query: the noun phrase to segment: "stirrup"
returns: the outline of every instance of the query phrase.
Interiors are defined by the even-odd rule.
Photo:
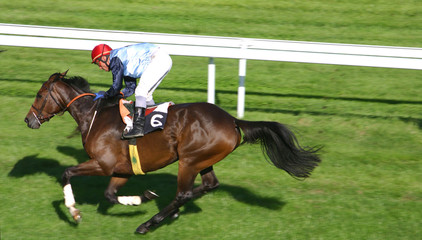
[[[122,140],[129,140],[133,138],[126,138],[126,136],[125,135],[129,132],[123,131],[120,138]]]
[[[127,140],[135,138],[141,137],[145,136],[143,128],[140,132],[132,134],[130,133],[134,131],[135,131],[135,126],[133,129],[125,134],[125,132],[122,133],[122,139]]]

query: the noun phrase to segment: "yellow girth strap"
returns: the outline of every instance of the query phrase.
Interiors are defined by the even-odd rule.
[[[145,175],[145,174],[142,170],[137,148],[137,145],[129,144],[129,149],[130,157],[132,165],[132,168],[135,175]]]

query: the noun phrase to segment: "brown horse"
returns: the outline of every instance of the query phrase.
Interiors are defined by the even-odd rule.
[[[177,190],[175,198],[172,202],[149,220],[138,227],[135,232],[146,233],[152,227],[157,225],[167,217],[177,217],[179,209],[188,201],[218,187],[219,183],[213,171],[213,165],[223,159],[237,148],[242,143],[261,143],[263,152],[267,154],[270,160],[276,167],[284,170],[291,175],[298,178],[307,178],[320,161],[315,148],[304,148],[299,145],[293,133],[285,126],[276,122],[255,122],[236,119],[220,108],[212,104],[206,103],[185,103],[171,106],[168,110],[167,122],[163,130],[153,132],[141,138],[136,139],[139,152],[142,169],[145,173],[157,170],[177,161],[179,165],[177,181]],[[125,127],[118,112],[118,104],[108,104],[110,106],[98,107],[99,101],[94,101],[87,81],[80,77],[65,78],[66,73],[54,73],[42,86],[38,92],[36,98],[27,115],[25,121],[30,128],[37,129],[43,123],[58,114],[68,111],[77,123],[81,132],[84,148],[91,159],[76,166],[67,168],[63,175],[62,180],[65,202],[75,220],[81,219],[79,210],[75,208],[75,201],[69,179],[74,176],[113,176],[105,192],[105,196],[110,202],[131,205],[138,205],[155,197],[154,193],[146,191],[143,196],[135,196],[117,197],[116,193],[128,180],[133,173],[128,147],[128,142],[120,139],[121,133]],[[200,173],[203,182],[199,187],[193,188],[195,178]]]

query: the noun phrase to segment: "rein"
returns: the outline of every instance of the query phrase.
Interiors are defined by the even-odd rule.
[[[91,93],[85,93],[77,96],[68,103],[65,109],[66,110],[73,102],[82,97],[87,96],[95,96],[95,94]]]

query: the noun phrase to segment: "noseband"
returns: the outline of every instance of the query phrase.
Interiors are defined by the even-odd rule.
[[[41,121],[48,121],[53,117],[56,115],[62,115],[69,107],[73,102],[82,97],[87,96],[95,96],[95,94],[91,93],[84,93],[79,95],[74,98],[65,106],[64,106],[53,96],[52,91],[53,86],[56,81],[53,81],[49,88],[48,89],[48,95],[47,93],[40,109],[37,109],[33,104],[31,107],[36,110],[37,114],[33,113],[39,124],[41,125]],[[44,109],[47,102],[47,100],[50,95],[53,100],[61,109],[62,110],[57,113],[51,114],[45,117],[42,113]]]

